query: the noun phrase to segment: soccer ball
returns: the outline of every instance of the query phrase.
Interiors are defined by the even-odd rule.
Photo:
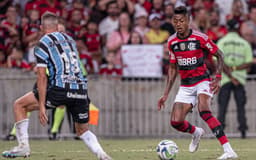
[[[178,147],[175,142],[174,142],[170,140],[162,140],[158,145],[156,149],[157,151],[158,157],[159,155],[160,160],[174,160],[176,157],[177,152],[178,154]]]

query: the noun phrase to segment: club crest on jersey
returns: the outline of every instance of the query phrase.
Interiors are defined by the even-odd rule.
[[[186,48],[186,44],[184,43],[180,43],[180,48],[183,52]]]

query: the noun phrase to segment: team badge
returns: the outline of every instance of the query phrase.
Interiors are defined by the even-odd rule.
[[[183,52],[186,48],[186,47],[185,43],[180,43],[179,46],[180,44],[180,48]]]

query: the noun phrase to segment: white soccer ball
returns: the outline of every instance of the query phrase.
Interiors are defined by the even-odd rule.
[[[174,160],[176,157],[177,152],[178,154],[178,147],[176,143],[170,140],[162,140],[158,145],[156,149],[157,151],[158,157],[159,155],[160,160]]]

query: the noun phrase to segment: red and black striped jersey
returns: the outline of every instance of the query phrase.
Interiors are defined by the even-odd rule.
[[[180,76],[181,78],[181,85],[184,86],[191,86],[195,85],[200,82],[205,80],[209,80],[210,76],[206,65],[204,61],[205,56],[204,55],[205,51],[212,55],[216,53],[218,49],[218,48],[208,37],[208,36],[200,32],[194,30],[190,30],[190,35],[184,38],[183,39],[177,36],[177,33],[173,34],[168,40],[168,48],[170,52],[170,63],[176,63],[178,67]]]

